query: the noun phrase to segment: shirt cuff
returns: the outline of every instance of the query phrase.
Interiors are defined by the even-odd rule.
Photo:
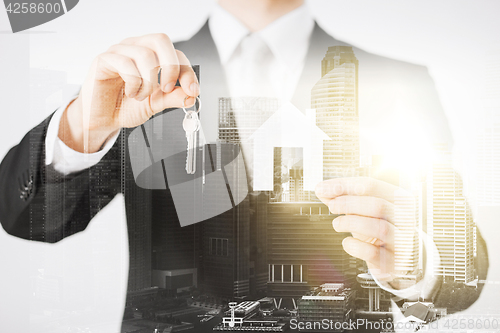
[[[60,121],[63,114],[68,106],[74,99],[73,98],[61,106],[54,114],[50,120],[45,141],[45,165],[52,165],[55,170],[63,175],[67,175],[87,169],[97,164],[106,154],[114,144],[120,133],[119,131],[107,141],[103,148],[99,151],[91,154],[80,153],[70,148],[58,137]]]
[[[440,260],[439,252],[432,238],[422,231],[417,229],[419,235],[423,242],[426,249],[426,266],[424,269],[424,277],[414,285],[408,288],[402,289],[395,289],[386,281],[379,280],[376,276],[376,274],[372,274],[373,279],[380,287],[382,289],[389,292],[398,297],[412,301],[417,301],[420,299],[429,299],[435,291],[437,283],[439,282],[439,278],[434,275],[433,268]]]

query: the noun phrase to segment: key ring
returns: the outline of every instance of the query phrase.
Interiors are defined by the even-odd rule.
[[[193,112],[199,113],[199,112],[201,108],[201,101],[199,97],[197,96],[195,97],[198,102],[198,108],[195,112],[193,109]],[[183,106],[182,108],[187,115],[188,111],[186,109],[185,102],[187,98],[192,97],[190,96],[186,96],[183,101]],[[196,104],[196,101],[195,104],[193,106],[197,105]]]

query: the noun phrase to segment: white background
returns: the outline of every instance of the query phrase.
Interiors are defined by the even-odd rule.
[[[484,110],[500,111],[500,22],[500,1],[421,0],[417,1],[355,1],[317,0],[308,3],[318,22],[335,37],[375,53],[428,66],[435,81],[455,138],[455,148],[462,160],[462,171],[467,181],[470,198],[474,202],[476,131],[491,120]],[[196,32],[205,21],[214,2],[205,0],[140,0],[82,0],[74,9],[58,19],[22,33],[12,34],[5,11],[0,8],[0,158],[23,137],[26,132],[45,118],[66,98],[72,94],[83,80],[92,58],[126,37],[155,32],[165,32],[174,40],[186,39]],[[122,199],[116,200],[95,218],[86,231],[54,245],[34,243],[10,237],[0,228],[0,332],[66,332],[66,327],[81,328],[89,327],[92,332],[114,332],[119,328],[125,296],[128,266],[128,249]],[[489,281],[477,303],[467,313],[478,314],[492,312],[500,295],[500,259],[495,255],[500,249],[496,236],[500,229],[495,220],[481,222],[480,227],[489,247],[490,259]],[[57,300],[34,296],[41,276],[55,282]]]

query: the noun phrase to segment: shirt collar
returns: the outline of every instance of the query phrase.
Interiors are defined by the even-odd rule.
[[[238,20],[219,5],[217,4],[210,16],[209,21],[209,26],[212,37],[216,45],[219,55],[222,64],[226,64],[243,38],[251,32]]]
[[[285,64],[289,69],[295,69],[302,64],[307,52],[309,43],[309,39],[314,27],[314,21],[308,8],[305,4],[281,17],[256,33],[265,41],[278,61]],[[243,38],[251,33],[245,26],[217,3],[209,19],[209,27],[223,65],[227,63]]]

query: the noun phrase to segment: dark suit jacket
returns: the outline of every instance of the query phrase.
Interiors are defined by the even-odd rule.
[[[174,235],[196,231],[196,225],[180,229],[170,190],[149,190],[138,187],[134,180],[129,159],[129,146],[125,144],[131,130],[124,129],[113,147],[97,165],[76,174],[62,176],[44,163],[44,140],[50,117],[27,134],[19,144],[10,150],[0,165],[0,221],[5,231],[14,236],[32,240],[53,243],[85,229],[96,213],[110,202],[117,193],[124,192],[131,258],[129,277],[129,291],[143,289],[149,285],[151,277],[143,272],[151,271],[151,252],[144,249],[144,244],[150,245],[157,235],[173,235],[170,239],[172,248],[184,246],[180,237]],[[427,133],[433,140],[451,142],[451,134],[431,78],[423,67],[375,55],[354,47],[355,54],[359,61],[360,118],[376,126],[399,111],[401,100],[408,104],[408,109],[425,124]],[[190,40],[176,44],[176,48],[182,50],[193,64],[201,65],[201,87],[204,109],[218,110],[218,97],[228,96],[227,89],[217,51],[207,24]],[[320,78],[320,64],[329,46],[346,45],[330,36],[316,24],[311,38],[305,67],[292,101],[301,111],[310,107],[310,90]],[[478,251],[482,260],[480,264],[480,278],[485,278],[488,267],[486,247],[478,232]],[[157,227],[167,231],[150,231],[156,226],[154,214],[160,214],[169,223]],[[205,122],[212,130],[204,128],[210,138],[217,127],[217,118]],[[179,260],[197,260],[190,258],[179,258]]]

